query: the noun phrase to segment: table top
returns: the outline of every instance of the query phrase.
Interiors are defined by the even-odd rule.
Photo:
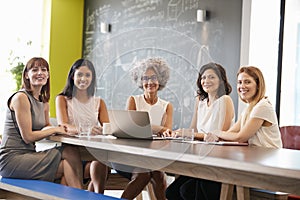
[[[284,192],[300,193],[295,186],[300,184],[300,151],[287,149],[274,149],[249,146],[225,146],[206,144],[203,143],[197,144],[184,143],[170,140],[156,140],[110,139],[112,137],[93,137],[89,138],[85,137],[80,138],[64,136],[51,136],[50,140],[87,147],[89,151],[95,158],[103,159],[104,157],[110,162],[114,162],[156,170],[163,170],[168,172],[214,180],[224,181],[230,183],[238,183],[244,186],[252,187],[257,186],[263,189],[280,189]],[[105,154],[99,153],[101,149]]]

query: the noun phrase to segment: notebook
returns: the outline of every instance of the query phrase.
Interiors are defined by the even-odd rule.
[[[111,126],[111,131],[112,135],[118,138],[143,139],[151,140],[160,139],[168,139],[166,138],[160,137],[153,135],[150,122],[149,113],[145,111],[127,110],[109,110],[108,113]]]

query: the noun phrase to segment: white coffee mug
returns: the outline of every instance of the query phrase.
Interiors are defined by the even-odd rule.
[[[110,135],[111,134],[110,123],[103,123],[103,135]]]

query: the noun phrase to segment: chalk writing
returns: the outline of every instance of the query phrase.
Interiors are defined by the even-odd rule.
[[[221,45],[224,40],[224,24],[220,21],[215,20],[211,22],[199,23],[196,20],[196,10],[201,8],[201,2],[197,0],[123,0],[119,1],[105,0],[85,0],[85,19],[83,46],[83,57],[90,59],[94,64],[96,68],[97,78],[97,89],[96,93],[104,99],[107,105],[108,109],[125,109],[127,99],[130,95],[141,94],[142,90],[132,83],[130,75],[130,71],[135,61],[149,57],[162,57],[169,63],[171,70],[171,76],[167,86],[158,94],[162,99],[166,99],[172,103],[174,108],[173,129],[175,129],[189,126],[192,118],[197,87],[196,84],[199,68],[204,64],[213,60],[211,52],[218,54],[222,51]],[[100,27],[101,21],[111,25],[111,32],[107,33],[100,33]]]

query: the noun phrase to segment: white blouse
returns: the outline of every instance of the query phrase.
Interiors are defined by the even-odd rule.
[[[198,105],[197,120],[197,128],[198,132],[202,132],[201,129],[202,129],[207,132],[213,131],[216,130],[222,130],[226,113],[226,102],[225,98],[229,95],[224,95],[219,98],[213,102],[214,103],[209,106],[207,104],[207,98],[202,101],[200,100]],[[235,117],[234,116],[231,122],[231,126],[233,125],[235,121]]]
[[[264,147],[278,148],[282,148],[282,143],[281,136],[278,124],[276,113],[274,109],[271,104],[267,98],[263,98],[265,99],[260,100],[253,108],[250,114],[250,118],[257,118],[262,119],[271,123],[272,125],[268,127],[266,126],[261,126],[255,135],[251,137],[248,141],[249,144],[252,145]],[[242,117],[242,123],[244,120],[244,113]]]
[[[166,101],[159,98],[158,98],[157,102],[153,105],[148,104],[145,99],[144,96],[145,95],[135,95],[137,96],[133,96],[135,101],[137,111],[147,111],[149,114],[150,119],[150,123],[153,125],[163,125],[164,123],[163,121],[166,110],[169,103],[169,102]]]

